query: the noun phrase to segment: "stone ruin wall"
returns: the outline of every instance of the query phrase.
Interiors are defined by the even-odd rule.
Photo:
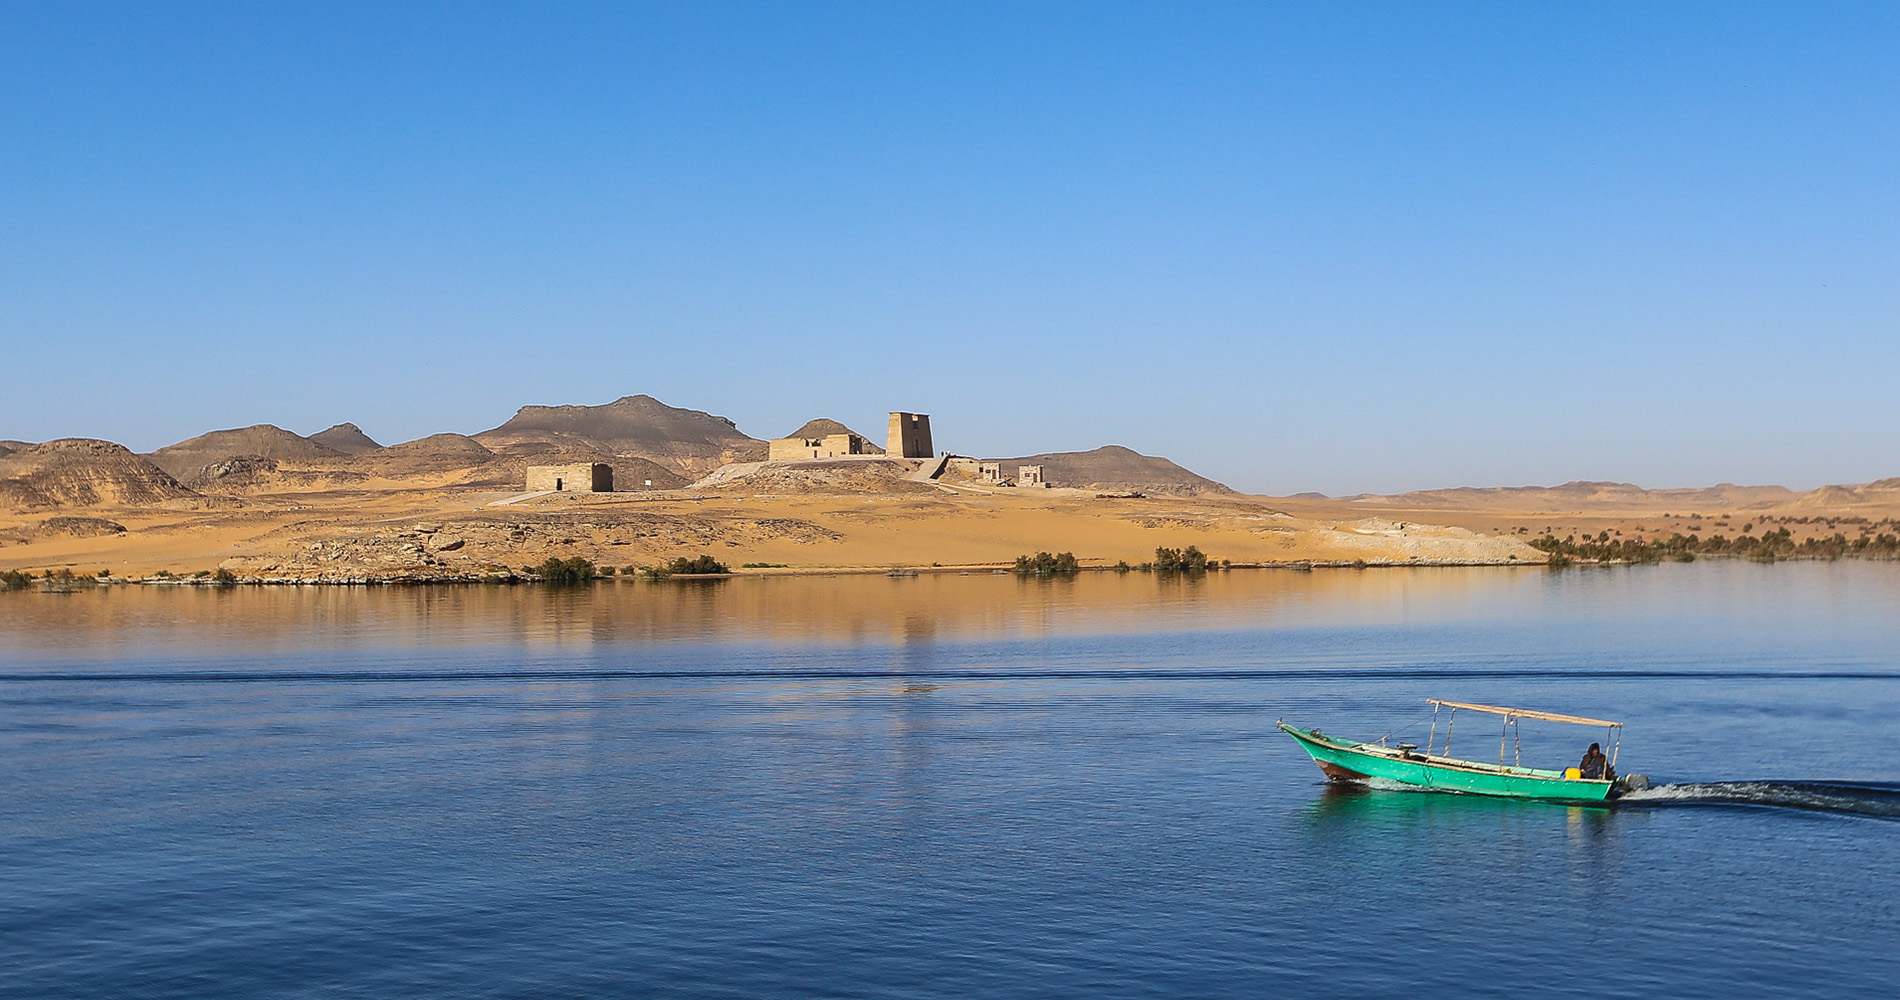
[[[530,492],[613,492],[612,466],[602,463],[585,463],[559,466],[529,466],[526,471],[525,489]]]
[[[865,455],[870,454],[866,440],[855,434],[840,433],[818,438],[791,438],[773,439],[768,442],[768,461],[794,461]]]

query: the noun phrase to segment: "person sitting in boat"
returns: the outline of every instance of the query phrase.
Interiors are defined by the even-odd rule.
[[[1592,742],[1582,759],[1580,765],[1581,776],[1586,779],[1599,780],[1604,779],[1608,764],[1608,757],[1601,751],[1599,743]]]

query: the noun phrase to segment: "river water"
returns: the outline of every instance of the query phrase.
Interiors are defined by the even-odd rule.
[[[0,595],[0,988],[5,997],[651,997],[1828,996],[1885,994],[1900,971],[1900,565],[1701,563],[1604,570],[1480,569],[1237,571],[1193,580],[1099,574],[1049,581],[987,575],[749,579],[582,588],[128,588]],[[1607,809],[1330,787],[1274,720],[1423,743],[1430,697],[1527,706],[1626,721],[1620,768],[1650,774],[1656,791]],[[1525,722],[1524,763],[1566,767],[1600,731]],[[1496,751],[1493,721],[1461,712],[1454,750],[1480,759]]]

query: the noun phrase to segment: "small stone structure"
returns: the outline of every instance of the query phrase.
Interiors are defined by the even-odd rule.
[[[1023,487],[1042,488],[1048,485],[1043,479],[1044,467],[1040,465],[1025,465],[1019,467],[1017,485]]]
[[[1000,462],[980,462],[979,467],[979,476],[983,481],[991,483],[1000,483],[1004,480]]]
[[[525,488],[530,492],[613,492],[613,471],[610,465],[601,462],[555,466],[531,466],[527,468]]]
[[[768,444],[768,460],[773,461],[808,460],[873,454],[866,440],[855,433],[837,433],[818,438],[793,438],[771,439]]]
[[[889,415],[886,451],[889,456],[900,458],[932,458],[934,454],[928,415],[893,411]]]

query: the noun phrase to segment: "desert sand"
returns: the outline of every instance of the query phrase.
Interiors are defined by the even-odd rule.
[[[917,491],[758,495],[739,488],[524,496],[510,491],[388,480],[345,491],[278,492],[154,505],[92,505],[81,511],[0,512],[0,569],[147,576],[162,570],[182,575],[222,568],[257,579],[347,580],[482,575],[575,555],[613,567],[634,567],[707,552],[742,573],[825,572],[926,568],[1000,568],[1033,551],[1074,551],[1085,567],[1147,562],[1157,546],[1196,545],[1213,557],[1245,564],[1539,564],[1545,557],[1524,542],[1541,534],[1713,532],[1788,525],[1798,538],[1890,523],[1900,505],[1806,506],[1801,497],[1767,507],[1648,510],[1639,505],[1577,504],[1566,510],[1516,509],[1508,499],[1480,493],[1462,507],[1431,507],[1399,497],[1354,500],[1256,497],[1105,497],[1084,490],[971,490],[919,484]]]
[[[317,579],[480,574],[578,555],[599,564],[630,568],[706,552],[736,568],[748,563],[774,564],[740,572],[885,570],[896,567],[1002,567],[1026,552],[1070,551],[1091,567],[1151,560],[1156,546],[1197,546],[1214,557],[1240,562],[1538,562],[1544,556],[1520,541],[1467,530],[1368,517],[1336,522],[1293,517],[1258,499],[1100,498],[1085,491],[1049,490],[983,494],[944,490],[923,493],[754,496],[729,491],[538,495],[516,500],[504,492],[445,489],[410,489],[251,497],[236,509],[94,508],[85,517],[108,524],[68,530],[44,526],[56,518],[6,516],[0,520],[0,568],[144,576],[163,570],[181,575],[223,568],[247,577]]]

